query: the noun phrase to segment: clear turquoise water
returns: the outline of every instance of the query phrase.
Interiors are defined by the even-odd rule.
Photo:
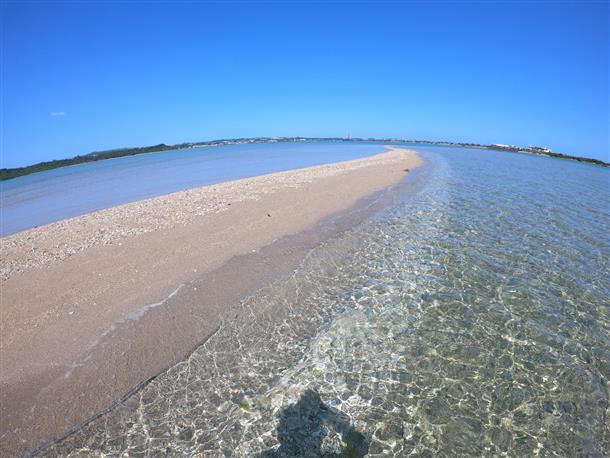
[[[295,273],[252,295],[224,320],[223,326],[191,356],[164,373],[120,405],[46,451],[45,456],[89,456],[101,453],[111,456],[315,456],[606,456],[610,455],[609,404],[610,354],[610,219],[609,170],[561,160],[456,148],[420,148],[426,161],[414,190],[383,213],[312,251]]]
[[[0,182],[0,235],[7,235],[22,230],[109,207],[199,186],[291,169],[359,158],[384,151],[381,144],[328,142],[305,142],[296,143],[255,144],[197,148],[140,155],[89,163],[47,171]]]

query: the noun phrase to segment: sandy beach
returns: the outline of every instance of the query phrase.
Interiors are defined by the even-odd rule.
[[[388,146],[389,151],[368,158],[265,175],[193,189],[104,210],[40,227],[2,238],[1,281],[1,411],[0,452],[1,456],[17,456],[65,433],[110,406],[113,402],[182,358],[218,328],[221,314],[239,299],[297,265],[304,255],[333,231],[342,230],[366,216],[375,194],[400,182],[421,161],[413,151]],[[341,215],[348,215],[322,231],[320,223]]]

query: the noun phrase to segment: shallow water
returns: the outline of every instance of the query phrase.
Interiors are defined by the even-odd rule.
[[[610,454],[609,405],[610,353],[610,206],[608,169],[553,159],[457,148],[420,148],[427,164],[418,172],[424,178],[411,194],[375,218],[312,251],[296,273],[256,293],[226,317],[220,329],[188,359],[165,372],[120,405],[46,451],[44,455],[88,456],[101,452],[109,456],[325,456],[606,456]]]
[[[94,162],[56,169],[0,182],[0,235],[5,235],[47,223],[130,202],[195,187],[286,170],[360,158],[384,151],[383,145],[372,143],[320,142],[300,142],[294,143],[250,144],[195,148],[184,150],[144,154]]]

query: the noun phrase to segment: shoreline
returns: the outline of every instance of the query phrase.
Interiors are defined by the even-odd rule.
[[[541,152],[547,148],[535,147],[522,147],[511,145],[487,144],[472,143],[391,138],[353,138],[331,137],[324,138],[314,137],[252,137],[254,138],[222,139],[199,142],[187,142],[173,145],[161,144],[142,147],[130,147],[94,152],[69,158],[59,159],[18,167],[0,169],[0,181],[3,181],[49,170],[103,160],[116,159],[129,156],[186,150],[195,148],[218,147],[232,145],[255,144],[267,144],[285,142],[317,142],[321,141],[332,142],[360,142],[393,143],[409,147],[413,145],[458,147],[513,152],[587,163],[604,167],[610,167],[610,163],[603,160],[587,157],[554,152],[550,150]],[[41,167],[41,170],[29,170]]]
[[[0,265],[0,280],[6,280],[14,274],[54,264],[95,246],[113,244],[125,239],[166,228],[192,224],[197,218],[227,211],[232,204],[259,199],[264,195],[284,187],[297,187],[309,184],[312,179],[329,177],[342,172],[342,168],[357,169],[384,161],[380,156],[388,152],[383,152],[363,158],[288,170],[201,186],[106,208],[27,229],[0,237],[3,255]],[[414,151],[392,145],[385,145],[391,151]],[[243,195],[242,190],[252,195]]]
[[[141,383],[181,360],[218,327],[220,314],[244,296],[294,268],[307,252],[330,236],[355,225],[382,204],[379,194],[404,180],[405,170],[418,166],[421,160],[411,151],[391,147],[390,151],[366,158],[255,177],[198,188],[108,209],[8,236],[2,239],[3,318],[2,323],[2,398],[4,425],[0,436],[3,455],[23,454],[60,435],[95,415]],[[27,251],[34,242],[42,249]]]

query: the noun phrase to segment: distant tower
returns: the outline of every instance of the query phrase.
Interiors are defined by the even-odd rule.
[[[347,136],[347,140],[351,140],[351,133],[348,133]]]

